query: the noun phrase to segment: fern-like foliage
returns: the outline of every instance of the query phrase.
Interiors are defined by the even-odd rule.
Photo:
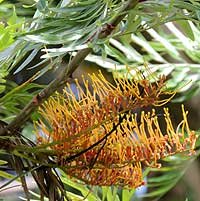
[[[0,13],[7,14],[9,10],[13,12],[12,16],[8,16],[9,26],[0,25],[0,30],[3,36],[0,40],[1,44],[0,61],[0,91],[2,94],[0,100],[1,117],[9,121],[15,115],[19,112],[19,104],[25,105],[33,95],[30,91],[41,86],[28,83],[21,86],[17,86],[8,82],[6,78],[9,73],[17,73],[29,67],[37,71],[37,67],[45,64],[41,72],[37,74],[41,76],[50,69],[59,68],[64,59],[70,60],[79,50],[89,47],[93,49],[93,53],[85,59],[111,71],[116,68],[123,75],[126,69],[126,65],[137,66],[142,69],[143,63],[147,62],[151,72],[157,74],[163,74],[168,75],[169,79],[167,84],[168,88],[176,89],[180,92],[184,92],[177,101],[183,101],[193,96],[199,92],[200,78],[200,60],[199,53],[200,45],[199,16],[200,5],[199,1],[192,0],[188,1],[183,0],[161,1],[155,0],[141,1],[136,8],[128,12],[126,18],[122,21],[118,27],[114,27],[113,34],[104,39],[99,39],[97,35],[117,14],[120,9],[126,1],[106,0],[73,0],[69,1],[63,0],[58,3],[55,1],[40,0],[35,3],[35,1],[24,1],[25,7],[20,4],[16,4],[16,11],[11,4],[4,2],[0,6],[0,8],[5,8]],[[186,168],[193,159],[189,160],[185,157],[181,156],[173,156],[162,161],[163,167],[159,169],[150,168],[146,170],[147,172],[151,170],[153,174],[152,178],[147,178],[147,186],[154,189],[143,195],[142,198],[158,199],[176,184],[185,172]],[[133,195],[136,190],[121,189],[110,187],[93,187],[84,185],[80,183],[71,181],[64,172],[61,178],[67,187],[67,195],[75,200],[133,200]],[[38,53],[42,55],[39,62],[33,65],[30,64]],[[33,15],[32,19],[25,20],[21,17]],[[1,172],[1,176],[7,178],[12,176]],[[38,197],[34,192],[33,196]],[[197,146],[200,144],[198,139]]]

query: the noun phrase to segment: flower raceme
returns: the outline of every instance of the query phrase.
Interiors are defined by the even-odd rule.
[[[78,95],[78,99],[75,95],[68,84],[68,89],[63,90],[63,94],[57,94],[44,103],[39,109],[42,118],[35,123],[37,139],[40,145],[48,145],[48,148],[54,151],[57,158],[57,164],[65,170],[67,174],[73,177],[92,185],[114,185],[125,186],[129,188],[135,188],[144,184],[142,180],[142,166],[154,166],[159,167],[158,160],[177,153],[186,152],[193,155],[196,138],[196,134],[188,128],[187,113],[182,105],[183,119],[175,131],[167,108],[164,109],[164,115],[166,131],[162,133],[159,123],[158,117],[154,109],[146,114],[143,110],[139,116],[135,111],[149,105],[160,106],[168,102],[174,96],[175,92],[165,92],[165,76],[162,77],[153,84],[142,77],[140,72],[137,73],[138,80],[127,80],[127,74],[124,78],[115,77],[115,84],[109,83],[104,77],[100,71],[98,75],[93,74],[89,75],[92,88],[90,91],[88,81],[83,77],[84,91],[76,79]],[[168,95],[170,98],[162,100],[161,95]]]

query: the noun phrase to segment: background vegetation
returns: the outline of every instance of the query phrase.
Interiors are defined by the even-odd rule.
[[[0,94],[0,114],[1,120],[9,124],[10,128],[20,128],[23,135],[34,142],[33,126],[32,121],[37,119],[38,115],[36,110],[37,106],[30,106],[30,112],[27,116],[23,112],[34,96],[43,89],[48,88],[59,90],[68,79],[69,73],[63,82],[58,83],[60,76],[59,72],[66,72],[62,69],[67,69],[73,73],[73,78],[80,78],[80,75],[95,72],[100,69],[104,72],[108,79],[112,81],[111,73],[116,69],[122,76],[126,71],[126,65],[133,66],[139,69],[143,69],[144,63],[147,63],[151,71],[157,75],[164,74],[168,77],[167,85],[168,89],[178,90],[178,94],[169,106],[174,110],[174,123],[179,122],[179,112],[176,106],[184,102],[190,111],[190,126],[198,132],[200,125],[199,93],[200,83],[200,2],[193,0],[166,0],[160,1],[156,0],[136,1],[134,6],[128,5],[129,1],[107,0],[75,0],[49,1],[45,0],[31,1],[15,1],[1,0],[0,7]],[[179,155],[163,159],[163,167],[159,169],[150,168],[151,173],[147,180],[148,191],[136,198],[135,189],[130,190],[113,187],[93,187],[72,181],[62,171],[60,177],[68,192],[69,197],[75,200],[80,200],[85,198],[89,200],[135,200],[140,199],[181,200],[200,200],[200,193],[198,187],[200,179],[199,161],[194,159],[199,155],[200,140],[197,145],[197,156],[190,159]],[[10,180],[0,187],[0,197],[3,197],[3,189],[14,180],[19,180],[19,176],[26,173],[20,173],[17,177],[6,170],[3,156],[5,152],[2,147],[1,153],[2,157],[0,176]],[[74,66],[70,68],[74,55],[81,55],[83,62],[75,60]],[[41,199],[36,191],[30,191],[33,199]],[[193,185],[190,179],[192,173],[196,179]],[[56,85],[49,84],[53,79],[58,80]],[[171,188],[175,189],[165,195]],[[186,177],[182,175],[188,170]],[[49,93],[41,102],[51,94]]]

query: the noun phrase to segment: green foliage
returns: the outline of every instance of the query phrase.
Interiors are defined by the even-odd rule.
[[[15,40],[14,37],[15,39],[16,34],[24,32],[23,31],[23,26],[24,22],[25,22],[23,18],[18,18],[17,13],[16,15],[15,7],[13,7],[12,15],[9,17],[8,18],[6,23],[8,24],[6,25],[3,23],[0,24],[0,51],[1,51],[9,47]]]
[[[93,53],[88,56],[86,60],[93,62],[111,71],[116,68],[123,74],[126,69],[126,65],[137,66],[141,69],[145,60],[154,74],[164,74],[170,77],[167,84],[168,88],[173,89],[178,88],[178,92],[182,92],[176,100],[181,102],[194,96],[200,91],[200,58],[199,54],[200,44],[200,33],[199,29],[200,11],[200,5],[199,1],[192,1],[187,2],[182,0],[161,1],[155,0],[142,2],[134,9],[127,13],[127,19],[126,17],[108,38],[102,39],[96,38],[100,30],[114,18],[125,1],[105,0],[88,0],[84,1],[78,0],[64,0],[57,4],[53,1],[40,0],[35,3],[35,1],[22,1],[14,5],[5,1],[0,1],[0,18],[3,19],[0,25],[0,93],[2,94],[0,98],[0,110],[3,120],[10,121],[26,105],[37,91],[43,87],[36,84],[28,83],[19,87],[5,78],[12,72],[17,73],[27,68],[38,52],[43,52],[40,62],[28,68],[36,68],[44,63],[48,62],[39,74],[42,75],[50,69],[59,67],[64,57],[67,56],[72,57],[79,50],[89,47],[93,48]],[[159,198],[174,186],[183,175],[186,169],[193,159],[188,161],[188,157],[174,156],[164,160],[164,166],[159,169],[150,168],[155,175],[148,179],[147,187],[155,189],[142,197]],[[120,189],[109,187],[92,187],[82,184],[78,181],[71,181],[68,176],[62,173],[61,179],[68,188],[72,189],[67,191],[67,195],[74,200],[105,200],[109,201],[118,200],[131,200],[135,190]],[[0,171],[0,176],[6,178],[11,178],[11,181],[18,179],[7,173]],[[31,192],[36,199],[40,199],[36,193]],[[30,132],[30,129],[25,128],[25,132]],[[4,161],[0,161],[0,165],[4,165]],[[200,140],[198,140],[197,147],[200,143]]]
[[[176,185],[178,181],[182,178],[185,172],[191,163],[194,159],[178,155],[174,156],[173,156],[163,159],[163,167],[159,168],[160,169],[155,168],[151,168],[151,173],[155,175],[149,178],[148,177],[148,181],[147,185],[149,189],[154,189],[149,191],[151,192],[141,196],[142,197],[156,198],[156,200],[158,200],[167,192]]]
[[[0,106],[1,114],[4,118],[4,120],[10,122],[15,116],[15,114],[19,113],[20,110],[30,101],[34,94],[36,94],[42,87],[42,86],[37,84],[31,83],[32,84],[26,83],[20,86],[18,86],[14,83],[10,81],[8,82],[7,83],[7,90],[3,91],[5,95],[0,98]],[[30,89],[34,91],[34,93],[30,93]]]
[[[11,64],[7,63],[10,58],[10,62],[14,59],[10,57],[10,54],[15,45],[14,44],[16,35],[23,32],[24,28],[25,18],[18,17],[16,11],[15,7],[13,4],[9,4],[3,3],[4,4],[0,4],[0,52],[0,62],[1,66],[0,71],[0,93],[2,93],[5,89],[5,85],[6,81],[5,78],[9,73],[8,67]],[[12,53],[16,54],[16,51]],[[3,2],[2,0],[0,3]],[[9,15],[6,14],[10,13],[9,14]],[[15,57],[15,55],[12,56]]]
[[[178,20],[176,24],[168,23],[160,27],[148,29],[143,34],[139,33],[131,34],[129,42],[128,44],[126,36],[119,36],[118,38],[109,40],[109,44],[105,44],[105,50],[107,57],[103,62],[101,56],[93,55],[88,56],[87,60],[94,62],[109,69],[111,68],[120,70],[123,74],[126,68],[125,64],[133,66],[143,64],[144,60],[148,65],[152,72],[159,74],[171,75],[172,77],[168,81],[168,87],[172,89],[180,88],[179,92],[184,92],[181,99],[176,99],[180,101],[188,99],[199,92],[200,79],[199,50],[200,46],[199,39],[200,32],[192,21],[184,21],[179,29],[174,25],[179,24]],[[181,32],[183,24],[188,26],[184,26],[184,32]],[[195,40],[191,39],[194,36]],[[186,28],[190,30],[189,32]],[[136,45],[134,49],[134,44]]]
[[[35,6],[35,1],[33,0],[20,0],[18,1],[16,0],[15,3],[11,0],[1,0],[0,3],[0,17],[2,20],[6,20],[10,17],[12,13],[13,7],[17,8],[16,9],[17,16],[25,17],[27,18],[25,19],[30,18],[33,16],[36,9]]]

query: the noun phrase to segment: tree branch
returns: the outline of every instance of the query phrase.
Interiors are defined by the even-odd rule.
[[[51,83],[38,94],[35,96],[33,98],[25,107],[5,128],[1,129],[0,130],[0,136],[3,135],[14,135],[14,133],[9,131],[12,131],[16,129],[21,127],[30,117],[31,115],[37,108],[40,105],[46,100],[59,88],[63,86],[64,86],[68,79],[71,75],[85,58],[88,54],[92,52],[92,48],[86,48],[77,52],[77,53],[69,63],[63,70],[58,77],[54,79]],[[129,0],[121,9],[119,12],[119,15],[115,18],[108,24],[101,28],[100,32],[97,35],[98,38],[104,38],[111,34],[113,30],[122,20],[127,14],[127,10],[128,11],[132,9],[138,4],[139,0]]]

